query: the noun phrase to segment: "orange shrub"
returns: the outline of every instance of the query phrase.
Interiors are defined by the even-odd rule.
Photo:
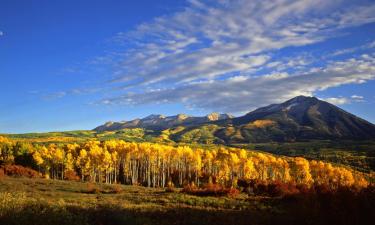
[[[35,178],[39,178],[41,177],[39,173],[36,171],[30,168],[25,167],[18,165],[5,165],[0,167],[4,174],[8,176],[23,177]]]
[[[91,194],[96,194],[101,193],[101,192],[100,188],[95,184],[93,183],[89,183],[88,182],[86,191],[83,192]]]
[[[123,190],[120,185],[112,185],[111,188],[111,193],[117,193],[115,194],[120,193],[123,191]]]
[[[64,178],[65,180],[74,181],[79,181],[80,179],[80,178],[76,173],[75,171],[66,171],[64,174]]]
[[[3,168],[0,168],[0,178],[4,177],[5,175]]]
[[[241,192],[238,189],[234,188],[226,188],[218,184],[207,184],[202,188],[198,188],[194,186],[192,187],[191,185],[187,185],[183,188],[182,192],[185,193],[198,196],[214,196],[218,197],[222,196],[235,197]]]

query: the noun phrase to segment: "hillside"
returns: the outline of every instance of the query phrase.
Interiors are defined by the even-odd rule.
[[[309,140],[366,140],[375,138],[375,125],[343,110],[329,103],[313,97],[299,96],[280,104],[275,104],[257,109],[243,116],[224,121],[224,128],[218,131],[217,135],[227,143],[250,142],[265,142],[270,141],[285,142],[289,142]]]
[[[197,117],[191,116],[184,114],[179,114],[174,116],[154,115],[154,114],[141,119],[135,119],[130,121],[114,122],[108,122],[103,125],[97,127],[93,130],[98,132],[119,130],[127,128],[141,128],[158,130],[162,130],[178,126],[192,126],[214,121],[232,118],[232,116],[228,114],[211,113],[206,116],[202,117]]]
[[[110,122],[93,129],[98,132],[113,131],[128,128],[141,128],[154,130],[158,131],[163,130],[173,130],[177,127],[184,127],[177,132],[174,132],[170,137],[171,140],[179,142],[218,143],[224,144],[247,143],[258,143],[275,141],[278,142],[290,142],[312,140],[371,140],[375,139],[375,125],[367,121],[345,111],[336,106],[313,97],[299,96],[280,104],[274,104],[257,109],[241,117],[232,117],[226,114],[211,114],[205,117],[192,117],[181,114],[174,116],[167,117],[159,115],[152,115],[145,118],[124,122]]]

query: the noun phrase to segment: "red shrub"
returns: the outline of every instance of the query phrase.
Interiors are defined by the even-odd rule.
[[[294,183],[285,183],[278,181],[276,181],[269,184],[268,183],[267,191],[268,195],[272,196],[273,197],[280,197],[290,195],[300,194],[300,191],[296,186]]]
[[[87,185],[87,189],[82,191],[84,193],[92,194],[96,194],[101,193],[101,189],[94,183],[88,183]]]
[[[119,185],[118,185],[114,184],[116,185],[111,185],[111,193],[113,193],[117,194],[122,192],[123,190],[121,186]]]
[[[3,170],[4,174],[8,176],[23,177],[35,178],[39,178],[41,177],[40,174],[36,171],[30,168],[25,167],[18,165],[5,165],[0,167],[0,170]]]
[[[235,197],[241,192],[238,189],[234,188],[226,188],[220,185],[211,183],[206,185],[202,188],[197,188],[196,186],[186,185],[182,191],[184,193],[185,193],[198,196],[214,196],[218,197],[222,196]]]
[[[65,180],[74,181],[79,181],[80,179],[80,178],[76,173],[75,171],[66,171],[64,174],[64,178]]]
[[[230,197],[234,198],[239,195],[240,191],[238,189],[234,188],[229,188],[227,191],[227,195]]]
[[[273,181],[267,182],[261,181],[257,181],[252,184],[252,187],[254,191],[254,194],[259,195],[264,195],[274,197],[281,197],[299,194],[301,191],[294,183],[288,182],[289,183],[284,183],[280,181]],[[305,186],[299,188],[302,188],[300,189],[306,188]]]
[[[5,175],[3,168],[0,168],[0,178],[4,177]]]

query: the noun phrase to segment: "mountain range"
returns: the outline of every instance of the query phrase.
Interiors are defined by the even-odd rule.
[[[238,117],[234,117],[228,114],[224,114],[212,113],[206,116],[200,117],[194,117],[183,114],[179,114],[175,116],[151,115],[142,119],[137,119],[129,121],[115,122],[108,122],[93,129],[97,132],[114,131],[138,128],[155,131],[159,132],[171,140],[179,142],[220,143],[226,144],[275,141],[276,142],[288,142],[308,140],[340,140],[344,139],[351,140],[360,140],[375,139],[375,125],[348,112],[334,105],[314,97],[298,96],[280,104],[274,104],[254,110],[243,116]]]
[[[160,130],[168,129],[173,127],[180,126],[194,126],[210,122],[215,121],[233,118],[233,116],[228,114],[211,113],[206,116],[202,117],[197,117],[189,116],[185,114],[180,114],[173,116],[168,116],[153,114],[141,119],[135,119],[130,121],[112,122],[108,122],[103,125],[96,127],[94,130],[98,132],[119,130],[127,128],[142,128]]]

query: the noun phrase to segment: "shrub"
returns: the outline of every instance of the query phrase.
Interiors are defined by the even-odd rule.
[[[238,196],[240,192],[237,188],[229,188],[229,190],[227,190],[227,195],[232,198],[234,198]]]
[[[271,196],[272,197],[281,197],[289,195],[294,195],[300,193],[300,191],[296,186],[294,183],[283,183],[279,181],[276,181],[269,184],[268,185],[267,190],[267,194]]]
[[[174,187],[174,183],[170,181],[168,181],[167,186],[165,190],[167,192],[176,192],[176,191]]]
[[[115,185],[111,185],[110,188],[110,193],[114,193],[117,194],[122,192],[123,190],[121,186],[116,184]]]
[[[80,178],[76,173],[75,171],[66,171],[64,174],[64,178],[65,180],[74,181],[79,181],[80,179]]]
[[[3,168],[0,167],[0,178],[4,177],[5,175]]]
[[[95,184],[93,183],[89,183],[88,182],[86,191],[82,191],[85,193],[94,194],[102,193],[101,192],[100,188]]]
[[[183,188],[182,192],[185,193],[198,196],[214,196],[218,197],[222,196],[235,197],[241,192],[238,189],[234,188],[226,188],[218,184],[214,184],[211,183],[207,184],[202,188],[198,188],[195,186],[191,185],[187,185]]]
[[[36,171],[30,168],[25,167],[18,165],[5,165],[0,167],[0,170],[2,170],[4,174],[8,176],[21,177],[35,178],[39,178],[41,177],[39,173]]]

